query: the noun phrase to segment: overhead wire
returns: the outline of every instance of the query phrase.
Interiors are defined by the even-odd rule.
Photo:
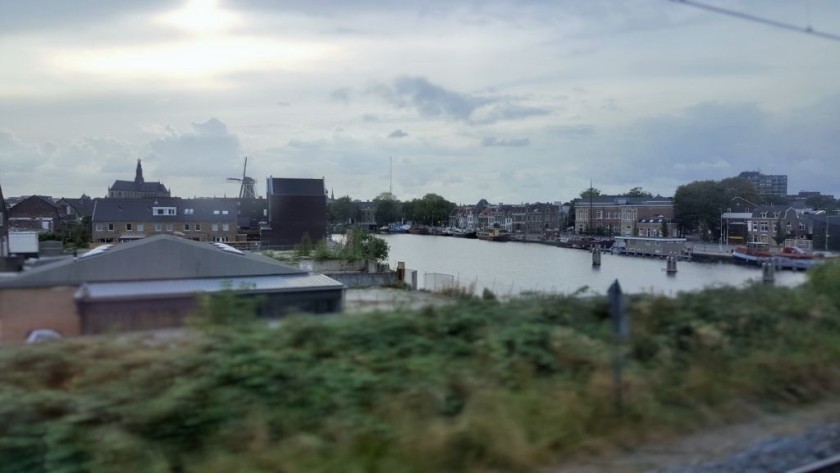
[[[813,29],[810,24],[810,17],[806,28],[796,25],[753,15],[707,4],[692,0],[670,0],[672,3],[681,4],[745,20],[763,24],[775,27],[808,34],[814,36],[835,41],[840,41],[840,35],[833,34],[819,31]]]

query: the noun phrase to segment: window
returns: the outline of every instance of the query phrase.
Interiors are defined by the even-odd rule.
[[[166,231],[169,232],[173,231],[173,225],[171,224],[166,224]]]
[[[153,215],[160,216],[172,216],[177,215],[177,211],[175,207],[153,207]]]
[[[228,215],[229,213],[229,211],[227,210],[223,210],[222,213],[222,215]]]
[[[598,210],[596,213],[596,219],[603,219],[603,212],[602,210]]]
[[[216,232],[218,231],[218,224],[212,224],[211,227],[211,231]]]
[[[186,209],[184,209],[184,215],[193,215],[194,213],[194,209],[190,208]]]
[[[108,226],[108,231],[114,231],[114,225],[113,223],[109,223]]]
[[[139,232],[143,232],[144,230],[144,224],[138,224],[137,227],[137,231]]]
[[[190,231],[190,225],[189,223],[185,223],[184,226],[184,231]]]
[[[215,215],[219,215],[220,213],[220,211],[218,210],[214,210],[213,213]]]
[[[156,232],[160,232],[162,229],[162,225],[160,224],[155,224],[155,230]]]
[[[225,232],[229,231],[229,224],[223,224],[222,227],[222,231],[226,231]]]
[[[128,223],[124,226],[126,227],[126,231],[132,231],[132,225],[131,223]]]
[[[196,231],[200,231],[201,229],[201,224],[195,224],[195,229]]]
[[[96,224],[96,226],[95,227],[97,232],[99,232],[103,231],[103,225],[101,224]]]

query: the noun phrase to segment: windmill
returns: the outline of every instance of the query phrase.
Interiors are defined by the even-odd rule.
[[[257,199],[255,183],[256,184],[255,179],[246,176],[247,164],[247,157],[246,155],[243,170],[243,174],[241,178],[227,178],[226,182],[240,182],[241,184],[239,199]]]

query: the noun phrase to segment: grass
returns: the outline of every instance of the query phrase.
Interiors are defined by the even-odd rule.
[[[216,300],[197,334],[166,350],[116,339],[80,340],[0,350],[0,472],[126,472],[428,472],[530,471],[572,453],[635,442],[642,438],[740,415],[745,404],[777,408],[833,397],[840,393],[840,309],[838,268],[830,264],[812,274],[809,283],[797,288],[717,288],[673,297],[639,296],[629,302],[633,336],[625,350],[624,407],[620,413],[614,409],[611,369],[613,341],[604,300],[539,295],[503,302],[470,298],[442,307],[324,319],[311,316],[290,317],[278,331],[228,314],[248,311],[249,307],[226,300]]]

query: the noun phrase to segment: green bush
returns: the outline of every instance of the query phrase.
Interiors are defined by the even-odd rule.
[[[173,344],[157,346],[121,339],[78,339],[43,345],[0,348],[0,472],[95,471],[187,472],[432,471],[528,471],[567,453],[596,444],[637,440],[650,432],[696,425],[710,415],[726,415],[744,402],[793,405],[840,394],[840,309],[833,301],[833,286],[818,272],[807,285],[795,289],[756,285],[744,289],[718,288],[671,297],[638,295],[630,300],[633,337],[625,351],[624,410],[614,412],[611,367],[614,342],[604,299],[548,296],[523,298],[505,302],[472,298],[444,307],[333,318],[290,316],[275,330],[253,321],[258,304],[226,294],[209,299],[205,307],[207,322]]]

